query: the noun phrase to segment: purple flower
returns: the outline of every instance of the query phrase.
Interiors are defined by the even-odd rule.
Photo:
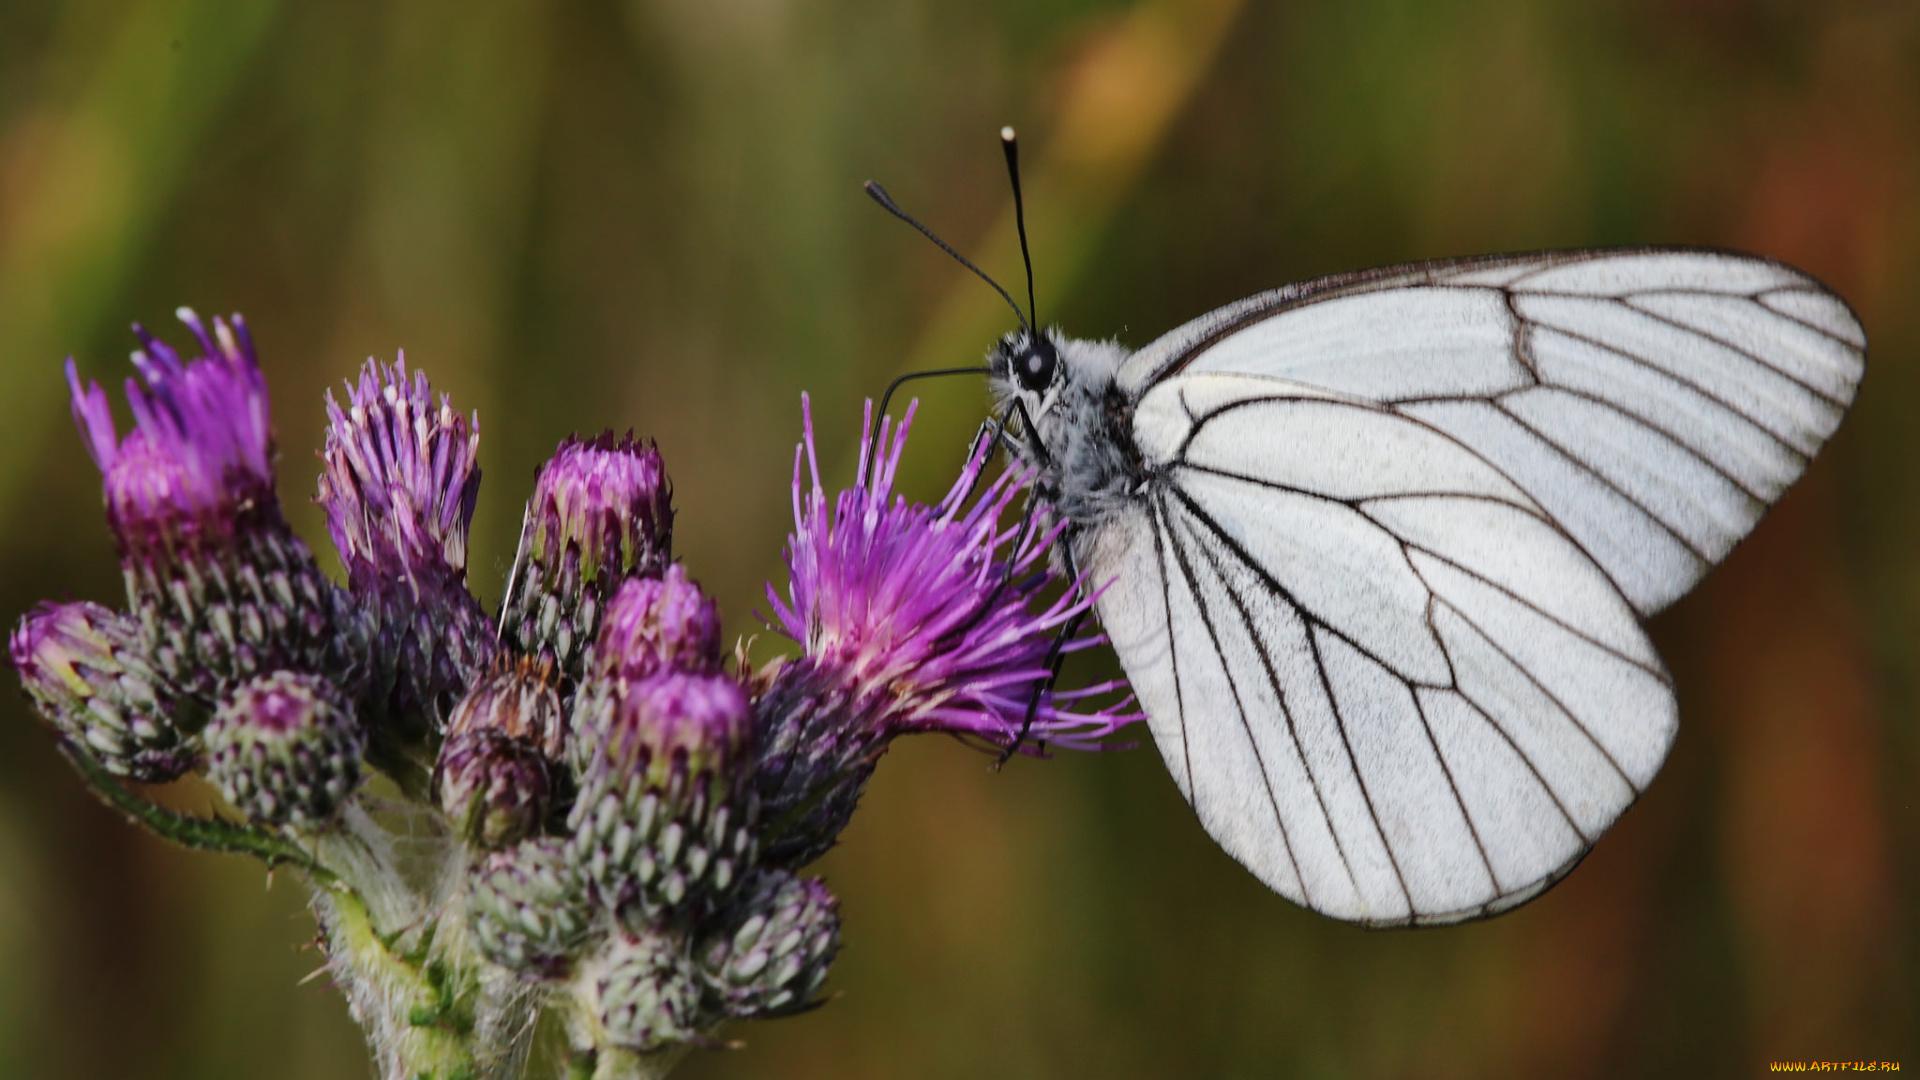
[[[984,454],[971,461],[938,507],[911,503],[891,490],[914,409],[895,431],[881,421],[879,461],[865,460],[873,423],[870,408],[862,431],[861,485],[839,494],[831,514],[819,478],[809,411],[792,481],[795,528],[786,548],[790,579],[786,599],[767,588],[780,628],[802,646],[802,655],[758,678],[754,705],[759,758],[753,781],[770,834],[762,838],[764,861],[791,869],[825,854],[852,815],[868,777],[893,737],[936,730],[1007,748],[1020,739],[1032,703],[1032,721],[1020,749],[1038,755],[1049,745],[1086,750],[1138,716],[1118,706],[1076,712],[1075,702],[1122,688],[1110,682],[1065,693],[1047,691],[1048,658],[1061,627],[1092,604],[1080,589],[1066,589],[1050,602],[1043,595],[1060,581],[1043,563],[1059,529],[1004,528],[1000,521],[1031,484],[1031,473],[1011,469],[991,483],[969,509],[962,508],[986,461]],[[1069,650],[1087,647],[1099,639],[1085,636],[1067,644]],[[809,464],[811,486],[802,485],[801,456]]]
[[[425,374],[415,370],[410,380],[403,357],[390,367],[368,360],[343,409],[330,392],[327,397],[329,428],[317,500],[327,512],[329,529],[347,571],[350,589],[371,613],[376,626],[370,695],[380,745],[418,743],[487,665],[494,651],[494,628],[465,583],[468,531],[479,492],[478,421],[455,412],[444,394],[436,402]]]
[[[136,424],[122,441],[117,434],[105,392],[94,382],[82,388],[72,359],[67,364],[74,414],[92,457],[103,472],[107,517],[118,542],[132,610],[148,660],[171,687],[207,706],[217,705],[220,694],[257,674],[279,670],[313,671],[344,682],[358,682],[364,647],[361,624],[285,522],[273,488],[273,450],[266,388],[243,320],[214,320],[212,333],[188,308],[177,313],[198,339],[203,355],[190,362],[136,325],[143,347],[131,357],[145,384],[129,378],[126,397]]]
[[[601,616],[620,584],[631,576],[660,576],[671,559],[671,488],[657,449],[649,442],[615,438],[610,432],[591,439],[567,438],[541,469],[529,503],[521,543],[520,581],[512,583],[504,618],[504,638],[529,655],[550,656],[569,683],[581,678],[585,653],[598,632]]]
[[[136,425],[123,442],[118,437],[106,393],[96,382],[82,389],[73,359],[66,361],[74,415],[93,459],[103,473],[109,521],[124,548],[198,540],[205,531],[223,532],[249,513],[279,514],[273,490],[273,450],[266,389],[244,321],[236,314],[231,324],[216,318],[211,336],[195,312],[181,307],[177,317],[193,331],[205,355],[185,364],[176,351],[135,324],[143,346],[131,358],[147,386],[129,377],[125,394]]]
[[[1002,528],[1002,517],[1027,490],[1033,473],[1011,468],[993,481],[968,510],[961,506],[978,479],[987,455],[975,456],[938,507],[913,504],[891,490],[915,407],[895,430],[882,418],[878,442],[885,448],[865,484],[840,493],[830,515],[815,456],[810,411],[805,416],[805,444],[796,450],[793,490],[795,530],[786,547],[790,581],[786,600],[767,587],[781,630],[801,644],[805,658],[836,669],[852,686],[885,692],[886,707],[866,720],[890,735],[929,730],[976,737],[996,746],[1010,746],[1021,731],[1035,687],[1049,677],[1047,659],[1059,629],[1093,603],[1082,589],[1066,589],[1049,602],[1041,595],[1059,579],[1043,562],[1060,529]],[[1071,703],[1121,687],[1112,682],[1067,693],[1041,693],[1025,751],[1039,753],[1039,742],[1070,749],[1090,749],[1136,716],[1113,709],[1076,712]],[[860,475],[869,476],[866,450],[872,430],[871,403],[863,428]],[[1065,646],[1071,652],[1096,644],[1099,637],[1080,637]],[[811,488],[802,487],[802,454],[811,472]]]
[[[554,764],[530,742],[487,729],[449,735],[442,745],[432,780],[434,794],[458,837],[482,850],[499,850],[540,832],[551,804]]]
[[[349,384],[346,408],[327,393],[329,428],[318,502],[326,509],[331,536],[350,569],[368,563],[390,575],[408,577],[423,573],[444,573],[463,580],[466,568],[468,534],[480,487],[478,419],[455,412],[444,393],[436,403],[425,373],[417,370],[409,378],[403,354],[393,366],[367,361],[356,384]]]

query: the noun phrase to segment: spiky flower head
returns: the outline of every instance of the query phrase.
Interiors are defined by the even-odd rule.
[[[454,411],[446,394],[436,400],[424,372],[408,373],[403,356],[391,366],[369,360],[348,389],[345,407],[327,393],[329,426],[317,501],[325,509],[332,538],[347,570],[351,592],[373,612],[377,623],[371,691],[380,711],[393,718],[439,719],[487,664],[494,648],[493,627],[465,583],[468,533],[479,491],[478,421]]]
[[[594,960],[583,981],[585,1011],[594,1045],[617,1047],[644,1054],[697,1038],[707,1021],[702,1009],[702,988],[682,938],[670,933],[650,931],[632,934],[616,933]]]
[[[1002,524],[1009,510],[1028,492],[1033,473],[1016,468],[1003,472],[968,506],[988,455],[977,454],[938,506],[915,504],[891,491],[914,410],[894,430],[884,417],[874,440],[870,404],[862,434],[861,481],[829,505],[819,477],[810,413],[805,413],[803,445],[796,452],[793,486],[794,530],[785,549],[790,581],[785,596],[767,587],[779,628],[802,647],[802,656],[759,680],[754,704],[760,759],[755,775],[764,820],[782,825],[764,841],[767,860],[794,868],[825,852],[851,813],[870,771],[892,737],[913,732],[946,732],[999,748],[1040,754],[1047,746],[1087,750],[1138,716],[1117,706],[1077,711],[1080,700],[1121,689],[1115,682],[1063,693],[1051,691],[1051,660],[1097,642],[1092,636],[1059,642],[1060,631],[1089,610],[1093,599],[1076,583],[1067,589],[1045,559],[1060,529]],[[869,445],[882,451],[869,461]]]
[[[769,1018],[801,1011],[818,1003],[816,997],[837,954],[840,942],[840,921],[837,900],[819,878],[802,880],[787,871],[774,869],[757,872],[730,909],[730,917],[698,949],[697,960],[710,997],[725,1015],[736,1018]]]
[[[1003,526],[1002,519],[1027,490],[1034,474],[1015,468],[994,479],[969,509],[963,505],[978,480],[988,455],[975,455],[939,506],[916,505],[891,490],[915,407],[894,431],[883,417],[876,442],[884,451],[876,462],[866,460],[872,419],[870,404],[862,435],[861,484],[840,494],[831,513],[820,481],[809,414],[803,443],[796,453],[793,489],[795,528],[785,551],[791,581],[785,597],[767,587],[780,629],[801,645],[805,656],[835,666],[851,684],[888,690],[890,707],[869,720],[891,734],[938,730],[1008,747],[1022,730],[1036,687],[1042,688],[1029,733],[1034,742],[1075,749],[1092,748],[1134,716],[1110,710],[1072,712],[1070,702],[1116,689],[1112,684],[1059,695],[1044,690],[1057,631],[1092,606],[1091,596],[1069,588],[1048,603],[1042,595],[1060,580],[1044,561],[1060,530]],[[1066,644],[1067,652],[1098,643],[1088,636]],[[811,487],[802,486],[802,455],[811,475]]]
[[[363,740],[348,699],[323,677],[294,672],[277,672],[243,683],[219,706],[204,734],[209,756],[208,776],[229,802],[256,823],[313,831],[331,821],[360,783]]]
[[[620,587],[607,611],[594,651],[593,674],[639,681],[668,668],[698,673],[718,672],[721,658],[721,621],[717,604],[694,583],[680,564],[674,564],[659,578],[631,578]]]
[[[479,951],[491,962],[532,978],[553,978],[564,974],[593,929],[593,910],[558,838],[536,838],[484,857],[469,870],[467,885],[467,917]]]
[[[620,584],[631,576],[659,576],[671,558],[671,487],[655,446],[606,433],[592,439],[568,438],[541,469],[528,507],[521,543],[520,578],[507,602],[505,636],[524,653],[551,657],[566,680],[579,680],[583,654],[597,634],[603,612]]]
[[[753,859],[752,804],[744,782],[749,766],[749,711],[745,691],[731,677],[669,670],[644,680],[600,679],[584,690],[574,711],[582,746],[592,746],[591,756],[576,750],[580,790],[569,819],[575,859],[611,906],[637,921],[697,916],[722,902],[737,885]]]
[[[31,700],[64,737],[86,748],[109,772],[147,783],[172,780],[193,768],[199,756],[199,739],[178,729],[171,719],[173,709],[162,684],[147,663],[139,643],[138,627],[129,618],[92,603],[44,604],[25,615],[9,640],[11,659]]]
[[[192,311],[182,308],[178,316],[194,333],[204,354],[190,362],[136,325],[143,347],[131,355],[142,382],[129,378],[125,393],[136,424],[123,440],[118,437],[107,396],[96,382],[82,387],[72,359],[66,364],[74,414],[93,459],[102,471],[108,520],[118,543],[132,608],[153,664],[169,683],[210,707],[222,692],[259,673],[283,669],[323,672],[343,679],[355,676],[363,647],[335,587],[320,574],[307,547],[288,529],[273,489],[273,451],[266,390],[244,322],[215,320],[211,333]]]

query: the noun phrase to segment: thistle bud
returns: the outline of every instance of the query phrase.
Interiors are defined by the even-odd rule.
[[[794,869],[810,864],[830,850],[856,810],[861,795],[891,737],[882,720],[896,702],[882,687],[847,678],[843,667],[808,656],[785,662],[757,680],[752,704],[758,758],[752,779],[763,821],[779,825],[759,838],[762,863]]]
[[[579,778],[580,792],[568,819],[574,859],[624,918],[646,921],[684,913],[696,917],[731,893],[752,861],[752,804],[741,782],[748,766],[749,722],[745,693],[732,679],[671,671],[643,681],[601,680],[583,694],[575,716],[595,748]]]
[[[45,604],[26,615],[10,638],[10,656],[26,691],[44,716],[67,738],[85,747],[109,772],[143,782],[161,782],[178,778],[197,764],[200,740],[180,731],[172,721],[171,703],[164,700],[165,691],[140,649],[137,626],[129,618],[92,603],[79,603]]]
[[[541,832],[551,807],[565,741],[565,727],[559,697],[548,665],[523,658],[499,662],[471,688],[453,711],[432,779],[434,794],[459,835],[469,843],[493,851]]]
[[[146,385],[128,379],[127,396],[136,427],[119,440],[106,395],[97,383],[82,388],[71,359],[67,368],[75,417],[103,476],[108,520],[118,544],[130,605],[152,664],[170,685],[209,708],[229,690],[256,675],[281,669],[323,673],[341,681],[358,680],[365,647],[362,625],[285,522],[273,488],[273,451],[266,390],[244,322],[215,320],[212,333],[186,308],[178,313],[199,340],[204,356],[190,362],[136,326],[144,346],[132,358]]]
[[[550,664],[525,658],[500,659],[469,690],[450,715],[446,726],[449,735],[477,732],[488,732],[524,741],[549,758],[559,760],[563,755],[568,741],[566,720]]]
[[[804,881],[781,869],[757,873],[732,906],[731,919],[698,950],[699,965],[710,996],[726,1015],[737,1018],[770,1018],[811,1008],[840,947],[840,920],[836,899],[819,878]]]
[[[539,838],[485,857],[468,872],[468,920],[479,950],[489,961],[524,975],[548,979],[564,974],[591,932],[593,914],[582,887],[557,838]]]
[[[459,837],[484,850],[498,850],[540,832],[552,802],[553,790],[552,764],[529,742],[486,731],[449,735],[442,747],[433,780],[436,797]]]
[[[349,389],[345,408],[327,394],[328,432],[317,502],[325,509],[332,538],[345,566],[351,591],[373,614],[376,624],[369,698],[390,723],[420,725],[396,734],[402,740],[421,738],[485,668],[494,650],[493,626],[466,586],[467,539],[479,491],[478,419],[455,412],[445,394],[437,402],[423,372],[408,374],[403,357],[390,367],[369,360]]]
[[[593,965],[584,986],[588,1017],[597,1029],[595,1043],[646,1053],[696,1038],[707,1020],[702,1011],[702,988],[682,938],[654,931],[635,935],[615,934]]]
[[[659,576],[671,559],[671,490],[658,451],[649,443],[615,439],[609,432],[591,440],[567,439],[539,472],[521,540],[520,578],[506,604],[504,639],[526,654],[551,658],[569,683],[581,678],[584,653],[596,636],[604,610],[621,583],[631,576]]]
[[[631,578],[621,586],[609,607],[597,639],[591,668],[594,674],[641,680],[668,668],[711,675],[720,669],[721,621],[717,604],[692,581],[683,567],[675,563],[659,578]]]
[[[229,802],[256,823],[314,830],[330,822],[357,787],[361,777],[362,736],[348,701],[334,686],[316,675],[278,671],[242,684],[220,705],[204,733],[209,759],[208,776]]]

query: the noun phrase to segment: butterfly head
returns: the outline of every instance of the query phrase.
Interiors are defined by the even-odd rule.
[[[1022,329],[1008,334],[997,345],[990,361],[996,375],[1009,380],[1027,393],[1043,395],[1051,388],[1061,369],[1059,348],[1050,335]]]

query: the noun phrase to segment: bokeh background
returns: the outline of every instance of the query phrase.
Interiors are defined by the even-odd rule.
[[[800,391],[811,390],[829,469],[850,477],[860,401],[898,371],[971,362],[1008,321],[994,296],[858,194],[870,176],[1013,286],[1020,275],[995,131],[1009,121],[1024,133],[1042,318],[1136,345],[1209,308],[1292,279],[1389,262],[1507,249],[1655,241],[1734,245],[1801,264],[1843,292],[1866,320],[1873,352],[1859,406],[1809,475],[1726,565],[1653,627],[1681,687],[1683,729],[1660,781],[1567,882],[1516,914],[1459,929],[1371,934],[1323,920],[1272,896],[1208,842],[1148,749],[1009,767],[935,738],[898,746],[824,872],[843,899],[848,940],[828,1007],[804,1018],[737,1029],[747,1048],[698,1056],[686,1077],[1417,1077],[1748,1076],[1777,1059],[1896,1060],[1920,1070],[1920,731],[1920,307],[1920,7],[1909,0],[1462,0],[635,0],[619,3],[138,0],[0,2],[0,611],[10,620],[41,596],[116,599],[119,585],[93,473],[68,422],[59,362],[71,352],[91,376],[120,375],[133,318],[159,328],[178,303],[248,315],[274,388],[284,497],[304,534],[324,546],[311,496],[325,388],[398,347],[481,420],[486,481],[473,541],[476,586],[495,600],[534,467],[566,432],[629,427],[658,438],[678,486],[678,551],[744,634],[778,565]],[[0,1077],[348,1078],[369,1075],[357,1032],[316,968],[300,887],[246,862],[165,849],[92,803],[15,697],[0,714]],[[924,383],[909,490],[940,492],[985,401],[979,386]],[[202,806],[207,791],[182,785],[168,799]]]

